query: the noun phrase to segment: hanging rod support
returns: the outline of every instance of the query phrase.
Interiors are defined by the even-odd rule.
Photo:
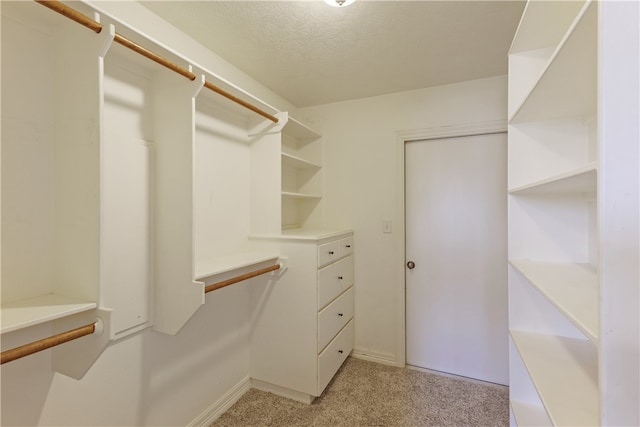
[[[209,285],[205,287],[205,293],[206,293],[228,286],[263,274],[280,269],[282,265],[276,264],[271,266],[257,270],[247,273],[222,281]]]
[[[0,358],[0,364],[2,364],[36,353],[81,337],[92,334],[96,331],[96,323],[92,323],[87,325],[32,342],[16,348],[8,350],[2,352]]]
[[[114,39],[115,42],[185,77],[192,81],[196,79],[196,74],[181,66],[145,48],[121,35],[116,33]],[[57,0],[34,0],[38,3],[88,28],[97,33],[101,32],[103,27],[101,24],[81,13]],[[213,91],[238,104],[258,114],[275,123],[278,123],[278,118],[247,102],[239,98],[227,91],[212,83],[205,81],[204,86]]]
[[[70,19],[90,29],[96,33],[100,33],[102,30],[102,25],[92,19],[70,7],[56,0],[52,1],[34,0],[38,3]]]

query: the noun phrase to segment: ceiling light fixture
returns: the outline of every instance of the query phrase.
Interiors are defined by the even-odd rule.
[[[354,3],[355,0],[323,0],[323,1],[331,6],[336,7],[345,7],[353,3]]]

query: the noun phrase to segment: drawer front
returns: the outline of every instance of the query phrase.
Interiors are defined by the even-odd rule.
[[[353,287],[352,287],[321,311],[318,315],[318,352],[320,353],[324,348],[353,316],[354,306],[354,294]]]
[[[340,294],[353,285],[354,278],[353,269],[353,255],[341,260],[318,271],[318,310],[322,309]]]
[[[353,236],[352,236],[338,240],[338,253],[340,257],[344,257],[352,254],[354,249],[353,242]]]
[[[339,257],[339,250],[338,241],[333,241],[318,246],[318,267],[322,267],[340,258]]]
[[[354,337],[354,322],[352,319],[347,325],[325,349],[318,357],[318,390],[317,395],[319,396],[335,374],[344,361],[353,349]]]

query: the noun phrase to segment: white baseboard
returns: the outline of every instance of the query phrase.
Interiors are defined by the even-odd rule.
[[[280,386],[255,379],[251,379],[251,387],[261,391],[269,392],[279,396],[283,397],[307,404],[311,404],[315,398],[314,396],[296,391]]]
[[[377,352],[368,350],[363,348],[355,347],[351,355],[352,357],[360,359],[374,362],[392,366],[401,367],[405,366],[404,362],[400,363],[397,362],[394,355],[392,354]]]
[[[210,406],[202,413],[187,425],[187,427],[205,427],[210,425],[242,397],[245,393],[251,389],[251,378],[246,377],[229,390],[223,396]]]

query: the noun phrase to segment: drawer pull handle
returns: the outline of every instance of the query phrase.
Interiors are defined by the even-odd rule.
[[[343,350],[338,350],[338,351],[341,355],[343,352]]]
[[[351,245],[346,245],[346,248],[351,248]]]
[[[338,313],[338,316],[342,317],[343,315],[343,313]]]
[[[329,251],[329,253],[328,251],[329,255],[333,255],[334,253],[334,251]]]
[[[338,276],[339,281],[340,280],[343,280],[343,276]]]

